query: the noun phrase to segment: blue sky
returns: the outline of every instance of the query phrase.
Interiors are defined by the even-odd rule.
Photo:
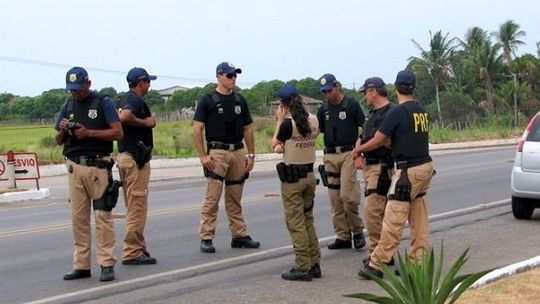
[[[408,58],[419,53],[410,40],[415,40],[427,49],[430,31],[450,32],[450,36],[462,38],[469,27],[478,26],[490,32],[497,30],[500,24],[510,19],[518,23],[527,34],[524,39],[527,45],[518,49],[518,54],[529,53],[536,54],[536,42],[540,40],[539,1],[461,0],[445,1],[411,0],[407,1],[281,0],[215,0],[183,1],[156,0],[150,1],[104,0],[0,0],[0,31],[1,35],[0,60],[0,92],[34,96],[52,88],[64,88],[65,74],[69,67],[77,65],[88,68],[94,89],[111,86],[120,91],[128,90],[125,75],[130,68],[140,65],[159,78],[151,85],[156,90],[177,85],[190,87],[215,81],[215,66],[222,61],[230,61],[245,71],[238,79],[239,87],[248,87],[262,80],[316,78],[325,73],[332,73],[347,87],[359,87],[366,78],[376,75],[391,83],[397,72],[405,67]]]

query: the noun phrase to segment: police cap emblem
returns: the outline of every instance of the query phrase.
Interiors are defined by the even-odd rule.
[[[69,80],[70,82],[74,82],[77,81],[77,74],[75,73],[71,73],[69,76]]]
[[[324,77],[323,76],[320,80],[320,84],[323,85],[327,84],[326,83],[326,78]]]

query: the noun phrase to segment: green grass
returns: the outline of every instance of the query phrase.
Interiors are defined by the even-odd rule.
[[[62,153],[62,146],[56,146],[54,139],[55,131],[51,125],[24,125],[20,126],[6,126],[0,127],[0,153],[5,153],[9,150],[16,152],[36,152],[41,164],[52,163],[59,163],[63,161]],[[192,136],[192,121],[187,121],[159,122],[154,130],[155,156],[162,158],[176,158],[195,157],[196,153]],[[430,143],[454,142],[517,137],[521,135],[523,128],[504,127],[499,121],[490,121],[461,131],[443,128],[430,130]],[[254,119],[255,141],[256,153],[271,153],[270,145],[275,126],[275,119],[265,117],[257,117]],[[323,138],[322,133],[317,139],[317,149],[323,149]]]

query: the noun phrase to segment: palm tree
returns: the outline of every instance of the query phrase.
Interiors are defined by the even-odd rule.
[[[493,100],[494,94],[494,77],[499,74],[502,66],[503,55],[500,54],[501,45],[498,42],[492,45],[490,41],[486,41],[480,46],[471,50],[470,56],[472,65],[477,72],[478,77],[482,81],[484,89],[487,108],[490,113],[494,113],[494,104]]]
[[[509,20],[502,24],[501,24],[498,32],[494,32],[493,34],[497,39],[497,41],[501,44],[506,62],[508,65],[512,60],[512,56],[516,57],[515,56],[515,52],[520,45],[525,45],[525,42],[518,39],[526,35],[526,33],[522,30],[520,30],[520,26],[513,21]]]
[[[429,50],[425,50],[422,46],[413,39],[412,41],[415,46],[420,50],[420,57],[412,56],[408,60],[416,60],[422,68],[426,69],[433,80],[435,84],[436,101],[437,107],[438,119],[441,126],[443,126],[442,111],[441,113],[440,103],[439,88],[443,83],[445,78],[448,74],[450,69],[450,60],[453,54],[456,44],[455,45],[456,38],[448,39],[449,32],[444,37],[442,33],[439,29],[433,36],[431,31],[429,32],[430,36],[430,46]]]

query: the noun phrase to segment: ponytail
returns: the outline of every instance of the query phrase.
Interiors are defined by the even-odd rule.
[[[290,112],[293,119],[300,134],[304,137],[306,137],[311,134],[311,127],[308,120],[308,115],[309,115],[304,106],[301,97],[297,95],[291,98],[290,105]]]

